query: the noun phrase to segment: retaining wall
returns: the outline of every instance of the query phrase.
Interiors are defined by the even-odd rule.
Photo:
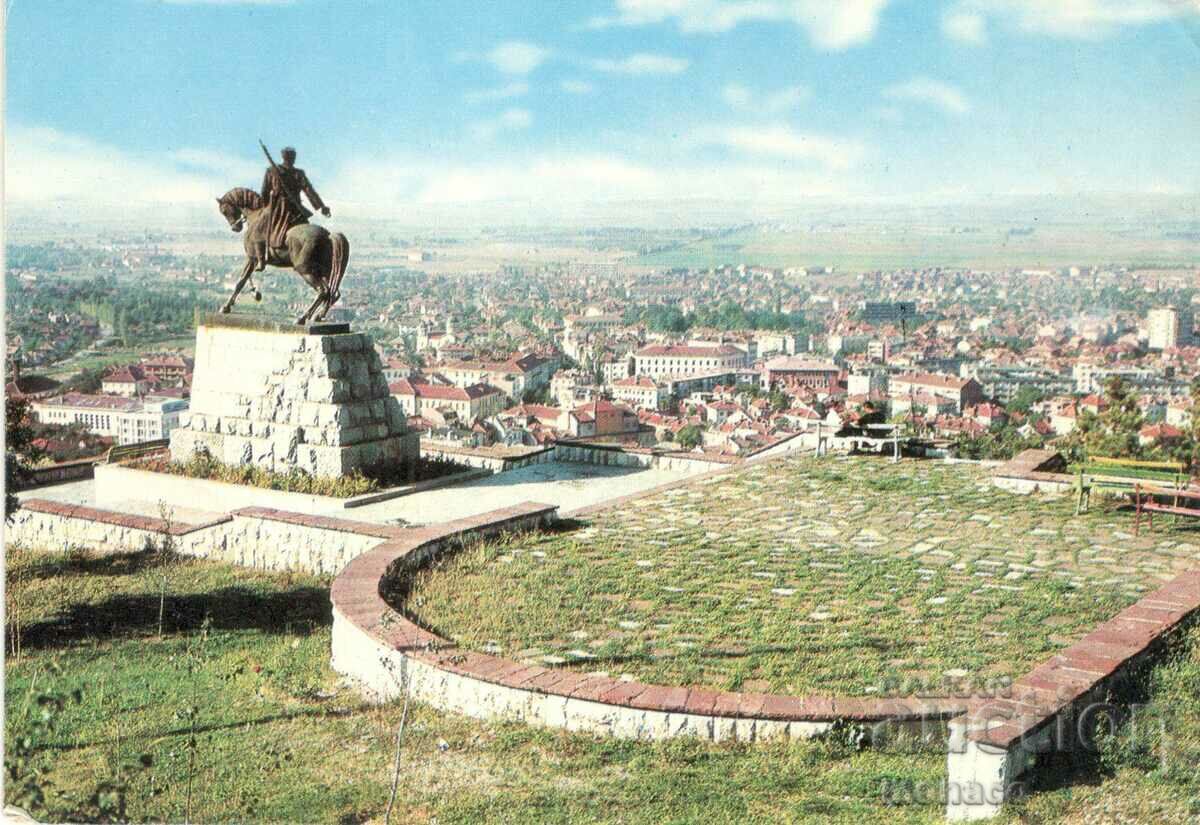
[[[1036,754],[1052,750],[1072,750],[1085,743],[1099,711],[1114,710],[1107,695],[1162,644],[1171,633],[1200,609],[1200,570],[1186,572],[1103,623],[1080,640],[1015,681],[1006,694],[972,706],[968,714],[951,722],[947,770],[950,791],[946,813],[949,820],[985,819],[997,814],[1004,801],[1022,791],[1021,778],[1034,763]]]
[[[199,524],[172,523],[162,519],[32,498],[23,502],[5,529],[5,541],[59,552],[81,547],[103,553],[137,552],[161,547],[164,538],[170,537],[178,548],[190,547],[196,538],[211,536],[213,531],[232,520],[230,516]]]
[[[1023,451],[1012,459],[997,466],[993,472],[993,482],[995,486],[1008,491],[1023,494],[1061,494],[1071,491],[1073,484],[1073,477],[1063,471],[1067,466],[1061,454],[1053,450],[1029,449]]]
[[[243,508],[216,519],[201,523],[168,522],[163,519],[37,499],[25,500],[6,530],[6,541],[60,552],[79,547],[102,553],[138,552],[162,547],[167,537],[180,554],[224,561],[248,567],[276,571],[299,571],[331,576],[341,571],[352,559],[383,542],[403,536],[407,528],[321,516],[306,515],[258,507]]]
[[[505,472],[528,466],[552,462],[556,460],[553,446],[520,455],[508,456],[490,454],[465,448],[457,448],[424,441],[420,444],[422,455],[426,457],[442,457],[467,466],[488,469],[494,472]]]
[[[584,463],[605,466],[653,468],[694,472],[703,472],[737,464],[740,460],[734,457],[726,462],[709,458],[698,458],[685,453],[658,453],[627,450],[619,447],[607,447],[599,445],[559,442],[554,446],[555,461],[575,463]]]

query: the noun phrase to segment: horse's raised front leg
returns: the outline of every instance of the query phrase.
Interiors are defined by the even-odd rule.
[[[220,311],[224,315],[230,313],[235,303],[238,296],[250,278],[254,269],[256,263],[253,259],[249,259],[244,266],[240,277],[230,297],[221,308]]]

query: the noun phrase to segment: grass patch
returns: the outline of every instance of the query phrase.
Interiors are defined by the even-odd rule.
[[[870,695],[984,689],[1021,674],[1200,558],[1200,533],[1186,524],[1132,537],[1129,514],[1100,507],[1076,518],[1070,500],[1045,501],[995,489],[985,471],[971,465],[833,457],[790,459],[658,494],[558,531],[481,544],[420,573],[404,606],[421,623],[469,647],[522,660],[667,684],[698,684],[718,689]]]
[[[97,819],[92,788],[119,789],[129,821],[279,822],[382,822],[400,705],[368,706],[329,669],[330,619],[326,580],[310,576],[253,572],[214,562],[183,560],[160,569],[147,555],[48,555],[10,547],[7,576],[10,619],[23,630],[24,648],[6,661],[6,741],[28,738],[27,760],[48,792],[35,813],[50,821]],[[679,741],[658,745],[599,739],[504,723],[480,723],[413,704],[408,717],[395,822],[625,822],[702,821],[935,823],[941,810],[935,802],[887,808],[878,794],[885,781],[938,783],[945,772],[940,749],[857,750],[837,740],[748,746]],[[51,727],[36,724],[50,695],[65,697]],[[165,629],[157,634],[159,576],[168,576]],[[7,802],[22,802],[10,781]]]

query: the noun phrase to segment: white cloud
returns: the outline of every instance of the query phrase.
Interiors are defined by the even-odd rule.
[[[266,161],[254,161],[204,149],[194,148],[184,148],[170,152],[168,157],[178,165],[191,170],[200,170],[207,173],[211,173],[225,180],[244,179],[254,180],[256,176],[261,176]]]
[[[608,194],[645,192],[654,189],[654,172],[620,158],[585,155],[571,158],[541,159],[528,164],[477,165],[449,168],[432,172],[422,185],[415,199],[423,203],[479,202],[514,198],[523,192],[532,195],[538,192],[561,198],[573,191]]]
[[[819,0],[803,0],[791,4],[796,21],[806,28],[815,44],[826,49],[838,50],[866,43],[873,39],[882,12],[890,0],[838,0],[834,2],[823,2]]]
[[[1154,24],[1182,17],[1200,15],[1200,4],[1195,0],[961,0],[948,16],[960,14],[991,18],[1024,32],[1079,39],[1097,39],[1111,34],[1122,27]],[[944,26],[944,30],[950,37],[956,35]]]
[[[947,37],[958,42],[975,45],[981,45],[987,41],[986,22],[985,16],[977,12],[966,10],[950,10],[943,15],[941,23],[943,34]]]
[[[543,64],[552,55],[551,51],[535,44],[523,41],[507,41],[501,43],[482,55],[468,52],[458,52],[457,59],[461,61],[469,61],[476,60],[486,62],[503,73],[517,75],[529,74]]]
[[[719,167],[661,162],[636,162],[620,156],[582,153],[487,163],[451,164],[408,163],[392,159],[368,163],[362,160],[342,170],[338,178],[345,190],[353,192],[361,210],[384,214],[409,206],[458,206],[493,203],[525,203],[529,208],[554,209],[592,203],[639,201],[677,202],[696,199],[794,201],[801,197],[843,195],[857,190],[857,183],[822,171],[804,172],[779,162],[737,163]]]
[[[143,156],[50,128],[9,124],[5,144],[6,162],[5,189],[8,200],[28,203],[77,202],[93,206],[148,204],[205,204],[236,185],[257,186],[261,181],[261,167],[244,159],[232,158],[200,149],[183,149],[155,156]]]
[[[587,62],[590,67],[599,71],[637,76],[644,75],[676,75],[685,71],[689,65],[689,60],[669,56],[645,53],[637,53],[621,59],[594,59]]]
[[[485,89],[472,90],[464,94],[464,100],[468,103],[476,103],[506,100],[527,95],[530,86],[524,82],[514,82],[503,86]]]
[[[521,108],[509,108],[496,117],[478,121],[472,125],[472,131],[475,136],[482,139],[491,139],[503,132],[519,131],[528,128],[532,123],[532,115],[528,110]]]
[[[636,26],[672,22],[684,33],[716,33],[731,30],[743,22],[756,21],[789,22],[803,28],[816,46],[824,49],[839,50],[866,43],[873,38],[882,12],[891,0],[616,0],[614,11],[611,15],[593,17],[584,23],[584,28],[605,28],[613,26]]]
[[[560,82],[561,89],[569,94],[580,95],[591,94],[594,90],[594,86],[591,82],[575,79],[565,79]]]
[[[888,99],[921,103],[932,106],[950,114],[963,115],[970,111],[971,105],[965,94],[954,86],[926,77],[916,77],[906,82],[890,86],[884,89],[883,94]]]
[[[795,108],[806,101],[811,97],[811,91],[806,87],[797,85],[764,92],[757,92],[737,83],[726,85],[722,90],[722,99],[733,108],[769,114],[779,114]]]
[[[867,149],[858,140],[799,132],[786,125],[765,126],[740,126],[699,130],[692,139],[702,145],[719,145],[743,154],[799,161],[809,161],[832,171],[845,171],[859,164]]]

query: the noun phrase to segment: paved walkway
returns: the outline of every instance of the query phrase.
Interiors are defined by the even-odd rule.
[[[17,494],[19,499],[41,499],[96,507],[118,511],[129,514],[158,518],[163,518],[159,503],[141,500],[127,499],[101,504],[97,502],[94,480],[88,479],[34,489]],[[222,512],[195,507],[171,506],[170,511],[171,519],[180,523],[195,524],[207,522],[222,515]]]
[[[578,509],[641,491],[704,471],[704,466],[689,471],[607,467],[580,463],[559,463],[555,462],[530,466],[480,479],[460,485],[433,490],[361,507],[339,511],[337,515],[354,520],[421,525],[434,524],[477,515],[492,510],[531,501],[558,506],[564,516]],[[40,498],[119,510],[123,512],[160,517],[157,502],[129,500],[97,505],[95,480],[86,480],[21,493],[21,498]],[[203,501],[197,500],[196,507],[185,508],[175,507],[173,518],[188,523],[208,520],[221,513],[203,509]]]

